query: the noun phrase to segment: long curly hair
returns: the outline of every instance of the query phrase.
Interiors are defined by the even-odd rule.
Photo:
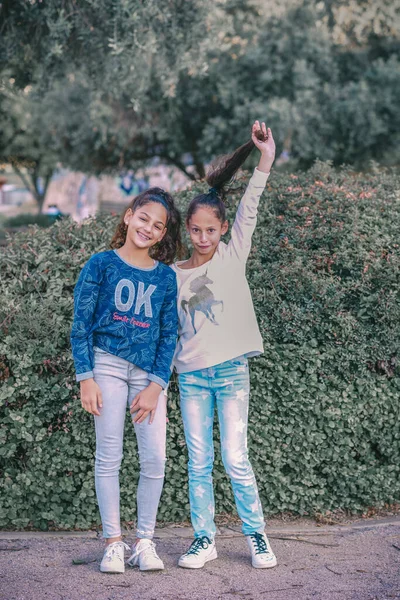
[[[140,207],[153,202],[161,203],[167,210],[167,231],[162,240],[152,247],[149,251],[149,255],[153,258],[167,264],[171,264],[175,258],[181,258],[182,254],[181,227],[181,216],[179,211],[175,205],[173,198],[169,193],[158,187],[152,187],[136,196],[125,209],[117,226],[110,244],[110,249],[116,249],[120,248],[125,244],[127,233],[127,226],[124,221],[126,213],[129,209],[134,212]]]
[[[200,206],[205,206],[213,209],[216,216],[222,223],[226,221],[226,211],[225,200],[227,195],[233,188],[234,177],[239,169],[244,163],[251,153],[255,146],[251,139],[231,153],[217,158],[210,164],[205,179],[210,187],[209,191],[193,198],[188,207],[186,218],[187,225],[191,218]],[[264,139],[264,135],[260,132],[256,135],[260,139]]]

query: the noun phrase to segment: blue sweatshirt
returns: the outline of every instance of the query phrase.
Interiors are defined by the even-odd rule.
[[[93,349],[95,346],[111,354],[121,357],[148,372],[150,379],[165,388],[170,377],[172,360],[176,346],[178,322],[176,305],[177,291],[176,275],[172,269],[159,261],[152,268],[141,268],[128,264],[114,249],[93,255],[83,268],[75,288],[74,299],[74,319],[71,334],[72,350],[78,381],[93,377],[94,355]]]

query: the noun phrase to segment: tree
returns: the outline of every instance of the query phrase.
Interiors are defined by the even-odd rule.
[[[63,165],[95,173],[130,168],[156,157],[179,168],[191,179],[204,177],[205,164],[216,154],[227,151],[247,139],[250,123],[255,118],[267,119],[278,141],[278,149],[287,148],[300,167],[307,167],[317,158],[362,166],[371,159],[395,162],[399,159],[399,118],[397,107],[400,47],[389,20],[391,9],[383,13],[385,26],[371,34],[367,26],[362,29],[364,37],[356,38],[349,34],[371,18],[353,11],[349,24],[341,24],[348,33],[345,45],[338,44],[334,26],[342,5],[342,0],[325,0],[321,3],[288,0],[267,10],[260,0],[227,0],[214,3],[197,1],[188,3],[171,0],[161,7],[154,0],[144,3],[134,0],[96,0],[80,2],[73,0],[25,3],[18,0],[6,4],[0,21],[4,33],[0,50],[8,56],[16,86],[21,86],[31,79],[35,95],[48,110],[46,121],[48,144]],[[357,6],[369,5],[370,0],[357,0]]]
[[[59,159],[48,144],[47,113],[46,107],[40,100],[33,98],[32,90],[28,87],[22,91],[13,90],[13,79],[8,86],[2,85],[0,92],[0,102],[1,112],[7,116],[0,132],[0,162],[10,164],[32,194],[37,203],[39,212],[42,212],[44,202],[48,186]]]
[[[328,26],[335,44],[350,46],[358,45],[365,46],[374,38],[385,38],[400,39],[399,21],[400,17],[400,0],[323,0],[320,4],[321,18]]]
[[[204,131],[202,145],[210,153],[217,152],[224,142],[228,148],[238,144],[243,137],[244,129],[252,115],[258,116],[264,112],[275,132],[280,146],[287,145],[300,167],[308,167],[316,158],[331,160],[336,164],[350,163],[362,168],[370,159],[394,163],[400,160],[399,130],[400,124],[396,98],[400,91],[400,47],[390,39],[355,48],[345,48],[334,43],[329,28],[320,21],[320,11],[308,6],[301,6],[288,11],[285,15],[268,19],[255,38],[249,37],[245,50],[224,54],[216,65],[218,73],[215,95],[223,100],[223,111],[209,121]]]
[[[39,77],[41,88],[50,87],[55,79],[61,79],[79,70],[84,66],[86,75],[92,83],[94,88],[107,90],[111,97],[119,98],[122,90],[128,97],[132,107],[141,101],[142,91],[146,90],[155,72],[159,76],[164,92],[171,93],[180,71],[189,68],[193,71],[204,68],[204,56],[208,47],[213,44],[213,19],[217,9],[213,0],[165,0],[162,4],[156,0],[78,0],[51,0],[44,2],[37,0],[6,0],[0,4],[0,55],[13,71],[17,85],[37,82]]]
[[[213,33],[229,19],[221,9],[224,2],[216,4],[210,0],[198,0],[188,3],[183,0],[170,0],[161,4],[155,0],[144,3],[139,0],[99,0],[79,2],[75,0],[52,1],[44,3],[33,0],[28,4],[22,0],[2,2],[0,12],[0,52],[15,81],[15,86],[23,88],[30,83],[44,103],[57,104],[65,109],[69,98],[73,104],[73,129],[62,115],[58,122],[52,122],[52,128],[60,137],[58,148],[63,162],[73,167],[78,162],[81,168],[94,171],[131,166],[132,161],[144,160],[157,156],[175,165],[192,177],[181,158],[186,148],[178,147],[163,121],[165,105],[175,94],[182,71],[189,79],[207,71],[206,55],[209,48],[218,46],[218,36]],[[193,143],[188,145],[194,152]],[[203,168],[199,163],[200,175]]]
[[[204,175],[204,156],[200,156],[201,132],[210,117],[216,113],[212,109],[213,82],[208,76],[210,51],[217,55],[221,41],[225,52],[236,43],[233,24],[238,3],[241,12],[252,16],[254,24],[256,14],[250,3],[198,1],[190,3],[172,0],[161,7],[158,2],[142,3],[136,0],[119,0],[112,4],[104,0],[80,3],[73,1],[43,3],[33,2],[28,6],[18,0],[14,3],[4,2],[0,23],[4,33],[0,49],[7,57],[18,86],[31,81],[39,97],[46,98],[45,103],[60,107],[49,114],[48,127],[58,135],[57,152],[63,164],[100,173],[110,169],[131,167],[133,162],[147,160],[156,156],[180,169],[190,178]],[[189,154],[194,164],[195,174],[186,168],[184,154]]]

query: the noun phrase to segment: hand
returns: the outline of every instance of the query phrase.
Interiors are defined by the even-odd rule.
[[[161,386],[154,382],[150,382],[148,386],[136,395],[131,404],[130,409],[130,414],[137,413],[133,419],[133,423],[142,423],[150,413],[149,424],[153,422],[158,403],[158,399],[162,389]]]
[[[80,382],[80,387],[81,403],[83,408],[88,412],[94,415],[101,416],[99,411],[102,407],[102,396],[100,388],[93,378],[89,378]]]
[[[266,127],[265,123],[263,121],[261,125],[257,119],[252,126],[252,140],[256,147],[260,150],[261,154],[260,161],[258,166],[258,170],[268,173],[271,168],[275,158],[275,143],[273,138],[271,129]]]

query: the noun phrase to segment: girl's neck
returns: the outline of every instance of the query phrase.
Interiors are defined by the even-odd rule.
[[[201,266],[210,261],[213,257],[215,253],[215,249],[210,255],[201,255],[196,252],[193,252],[193,253],[190,257],[184,264],[184,268],[190,269],[191,268],[196,268]]]
[[[126,242],[123,246],[118,249],[117,251],[121,258],[134,266],[146,268],[152,267],[154,264],[154,259],[150,258],[149,252],[147,248],[143,249],[139,249],[131,245]]]

